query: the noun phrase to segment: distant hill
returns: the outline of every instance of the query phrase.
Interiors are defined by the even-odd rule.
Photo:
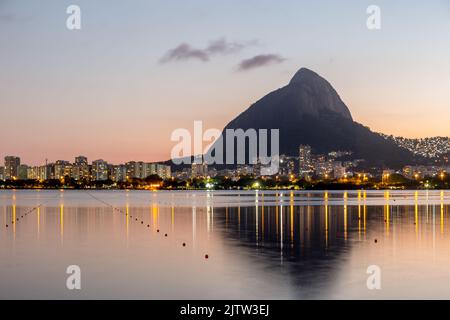
[[[436,159],[449,154],[450,150],[450,137],[432,137],[416,139],[406,138],[402,137],[398,137],[391,135],[387,135],[380,133],[381,136],[387,140],[392,142],[399,146],[399,147],[404,148],[410,151],[414,154],[422,157],[432,159]]]
[[[399,146],[391,140],[385,138],[366,127],[354,121],[348,108],[328,81],[309,69],[303,68],[298,71],[287,85],[266,95],[226,125],[225,129],[280,129],[280,153],[292,156],[298,156],[298,147],[302,144],[307,144],[311,146],[314,153],[324,154],[334,150],[351,151],[354,158],[364,159],[367,166],[375,166],[396,168],[419,161],[423,161],[422,157],[416,156],[409,150]]]

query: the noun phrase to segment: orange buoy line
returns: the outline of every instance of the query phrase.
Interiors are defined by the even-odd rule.
[[[121,213],[125,215],[127,215],[127,213],[122,210],[122,209],[114,207],[113,205],[107,202],[102,200],[86,191],[86,193],[94,199],[113,209],[113,210]],[[204,258],[206,259],[210,258],[208,254],[205,254]],[[181,246],[186,247],[186,243],[184,241]],[[156,229],[157,233],[160,233],[160,229]],[[168,235],[166,232],[163,236],[168,237]],[[141,224],[142,225],[144,225],[144,221],[142,219]],[[147,228],[149,228],[151,224],[147,224]],[[136,219],[135,217],[135,221],[138,221],[137,217]],[[132,218],[131,214],[130,217],[131,218]]]
[[[26,217],[27,215],[32,213],[38,209],[38,208],[42,207],[45,203],[53,199],[49,199],[34,207],[33,207],[27,211],[22,215],[14,220],[11,221],[11,224],[18,224],[16,223],[20,221],[19,220],[24,218],[24,216]],[[4,226],[7,228],[9,228],[9,225],[7,224]]]

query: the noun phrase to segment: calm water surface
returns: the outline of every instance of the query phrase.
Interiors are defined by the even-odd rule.
[[[230,192],[66,191],[4,191],[0,192],[0,299],[28,298],[33,299],[109,298],[130,299],[333,299],[450,298],[450,191],[426,191],[276,192],[258,191]],[[66,267],[77,264],[81,269],[81,290],[66,289]],[[381,268],[381,290],[367,290],[367,267],[374,264]]]

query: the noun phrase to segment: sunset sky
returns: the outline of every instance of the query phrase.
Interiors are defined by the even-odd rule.
[[[286,84],[299,68],[308,67],[330,81],[350,109],[355,120],[376,131],[409,137],[450,136],[450,0],[420,1],[338,1],[198,0],[180,1],[44,0],[40,1],[0,0],[0,157],[18,154],[26,164],[39,164],[60,159],[71,160],[79,154],[88,156],[90,161],[101,158],[116,164],[132,160],[155,161],[168,159],[174,143],[170,141],[171,132],[177,128],[193,128],[193,120],[203,120],[205,127],[223,128],[229,121],[262,96]],[[70,31],[66,28],[66,7],[72,4],[80,5],[82,13],[82,30]],[[381,30],[371,31],[366,28],[367,8],[371,3],[381,7]]]

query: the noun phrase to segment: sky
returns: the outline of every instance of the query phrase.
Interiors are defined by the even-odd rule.
[[[375,131],[408,137],[450,136],[450,14],[450,0],[412,1],[351,0],[347,1],[191,0],[132,0],[128,1],[96,0],[77,1],[53,0],[30,1],[22,0],[0,0],[0,157],[18,154],[26,164],[37,165],[60,159],[71,160],[80,153],[92,160],[101,158],[115,164],[132,160],[157,161],[170,159],[170,150],[177,143],[170,141],[171,133],[178,128],[192,129],[194,120],[202,120],[204,128],[222,128],[231,120],[264,95],[285,85],[299,68],[308,67],[327,79],[335,88],[352,113],[354,119]],[[67,7],[74,4],[81,8],[81,30],[70,30],[66,28]],[[368,6],[375,4],[381,9],[381,30],[369,30],[366,25]]]

